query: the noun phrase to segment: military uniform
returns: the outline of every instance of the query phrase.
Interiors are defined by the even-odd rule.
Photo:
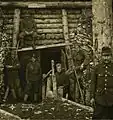
[[[67,92],[68,94],[69,86],[69,79],[68,74],[67,76],[64,70],[63,70],[59,73],[60,72],[56,72],[56,74],[54,75],[56,75],[57,89],[63,88],[63,97],[66,97]]]
[[[19,35],[20,43],[20,47],[25,47],[25,36],[28,40],[28,36],[30,39],[32,36],[33,41],[32,39],[32,43],[33,47],[35,44],[35,40],[37,36],[36,28],[36,24],[33,18],[32,19],[32,15],[31,17],[30,15],[26,17],[21,21],[20,28],[21,31]]]
[[[95,100],[95,107],[94,112],[93,119],[113,119],[112,110],[113,112],[113,64],[112,62],[106,63],[102,62],[97,65],[92,73],[91,80],[92,80],[91,83],[91,98],[94,98]]]
[[[35,62],[31,61],[27,64],[26,71],[26,77],[27,85],[25,91],[24,101],[27,101],[28,96],[32,93],[32,94],[34,97],[34,101],[40,100],[36,98],[39,98],[40,94],[40,90],[39,92],[41,84],[41,73],[40,66],[38,62],[39,61],[33,61]]]
[[[28,82],[27,87],[27,91],[26,91],[29,95],[30,89],[33,89],[33,92],[38,92],[38,89],[40,85],[40,83],[39,83],[41,78],[40,67],[38,62],[37,61],[33,63],[33,62],[28,63],[27,67],[26,68],[27,76],[26,77],[28,78],[26,78]]]

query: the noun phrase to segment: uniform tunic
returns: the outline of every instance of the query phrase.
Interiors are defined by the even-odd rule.
[[[41,76],[40,66],[38,62],[36,61],[37,62],[32,62],[28,63],[27,67],[26,68],[26,79],[28,82],[27,81],[27,86],[26,90],[27,94],[29,94],[31,89],[34,91],[32,92],[38,92],[39,90],[40,85],[41,87],[41,80],[40,82]]]
[[[94,70],[92,74],[92,78],[90,79],[92,79],[91,88],[91,97],[94,98],[95,98],[96,102],[97,103],[104,106],[112,106],[113,104],[113,63],[106,64],[102,63],[101,63],[97,65]]]

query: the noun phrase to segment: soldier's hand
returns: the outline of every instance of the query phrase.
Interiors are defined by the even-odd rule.
[[[95,104],[95,99],[93,98],[90,100],[91,106],[94,106]]]

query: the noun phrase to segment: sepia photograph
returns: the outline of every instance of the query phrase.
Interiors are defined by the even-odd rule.
[[[0,120],[113,120],[113,9],[113,0],[0,0]]]

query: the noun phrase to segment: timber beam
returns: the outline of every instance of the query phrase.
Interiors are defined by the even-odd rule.
[[[58,43],[60,44],[56,44],[46,45],[36,46],[36,48],[34,50],[33,47],[29,47],[20,49],[18,49],[18,52],[26,51],[37,50],[49,48],[60,47],[67,46],[68,44],[68,46],[73,44],[71,43],[67,43],[69,44],[63,43]]]
[[[74,2],[15,2],[11,1],[13,2],[0,2],[0,7],[19,7],[34,8],[85,8],[83,7],[87,8],[89,8],[93,5],[92,4],[91,2],[78,2],[80,1]]]

